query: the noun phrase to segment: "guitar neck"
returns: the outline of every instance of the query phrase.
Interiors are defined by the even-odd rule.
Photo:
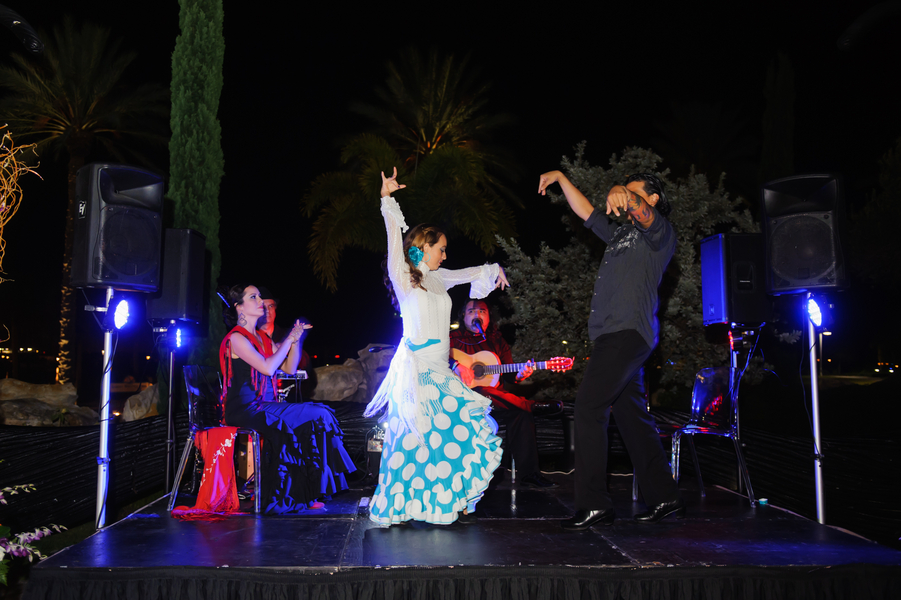
[[[515,364],[487,365],[483,366],[484,374],[501,374],[518,372],[529,363],[513,363]],[[546,361],[533,363],[532,367],[535,370],[543,370],[548,368]]]

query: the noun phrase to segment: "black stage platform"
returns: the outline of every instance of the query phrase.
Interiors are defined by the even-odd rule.
[[[31,599],[96,598],[345,598],[437,598],[446,599],[557,598],[561,599],[642,598],[901,598],[901,553],[769,505],[751,508],[746,498],[722,488],[710,488],[702,499],[690,478],[682,491],[688,503],[687,517],[644,526],[630,519],[643,505],[631,503],[631,476],[611,477],[618,517],[614,525],[575,533],[562,531],[557,521],[572,514],[572,476],[550,475],[561,487],[549,491],[518,487],[506,474],[478,505],[478,522],[441,527],[418,524],[381,528],[369,522],[364,506],[373,487],[359,487],[337,495],[323,509],[289,517],[232,516],[221,522],[175,521],[165,511],[166,497],[70,548],[56,554],[33,568],[23,597]]]

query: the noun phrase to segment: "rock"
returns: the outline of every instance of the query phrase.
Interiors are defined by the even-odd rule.
[[[365,385],[365,376],[362,365],[354,359],[348,359],[344,365],[335,365],[316,368],[317,385],[313,392],[312,400],[325,401],[340,401],[354,398],[361,385]]]
[[[94,425],[99,422],[99,415],[94,411],[88,408],[73,405],[67,406],[55,406],[36,399],[17,399],[0,402],[0,422],[5,425],[46,427],[51,426],[71,426]]]
[[[368,381],[368,387],[371,392],[367,402],[371,399],[386,376],[395,353],[395,347],[382,344],[371,344],[359,352],[360,360],[363,364]],[[376,351],[370,352],[370,348],[376,348]]]
[[[99,415],[90,408],[76,406],[77,394],[73,384],[32,384],[8,378],[0,380],[0,423],[7,425],[24,426],[70,426],[93,425],[99,421]]]
[[[386,375],[394,352],[394,347],[386,344],[371,344],[358,352],[358,359],[347,359],[343,365],[315,368],[317,385],[313,392],[312,399],[322,401],[346,401],[358,403],[368,403]],[[370,349],[380,349],[371,352]]]
[[[54,406],[74,406],[78,397],[75,388],[71,383],[61,384],[32,384],[13,379],[8,378],[0,380],[0,402],[24,399],[35,399]]]
[[[124,406],[120,417],[122,421],[132,421],[147,417],[158,415],[159,391],[158,386],[154,385],[143,390],[138,394],[132,396],[127,399]]]

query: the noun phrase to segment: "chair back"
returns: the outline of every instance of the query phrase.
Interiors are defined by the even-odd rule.
[[[691,423],[717,429],[726,430],[734,428],[737,421],[737,406],[736,402],[739,370],[730,367],[702,368],[696,375],[692,397],[692,410]]]
[[[185,365],[183,368],[189,403],[189,419],[192,430],[197,431],[222,425],[223,415],[222,406],[220,401],[221,383],[218,371],[212,367],[196,365]]]

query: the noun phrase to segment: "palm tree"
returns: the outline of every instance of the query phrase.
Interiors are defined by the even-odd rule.
[[[75,184],[77,172],[96,151],[96,156],[126,162],[126,156],[146,165],[148,160],[133,144],[138,141],[165,144],[167,140],[168,90],[156,84],[127,87],[122,82],[123,74],[135,57],[135,53],[122,51],[120,40],[111,40],[109,30],[94,24],[76,25],[72,18],[66,18],[61,27],[54,28],[51,35],[41,34],[46,43],[42,58],[35,60],[16,54],[11,55],[13,64],[0,66],[0,86],[7,92],[0,102],[0,111],[18,138],[35,144],[35,152],[39,157],[66,158],[68,173],[68,205],[63,263],[59,361],[61,383],[71,379],[71,354],[74,331],[73,325],[74,291],[69,284],[76,207]],[[154,118],[159,118],[159,125],[154,126]]]
[[[302,210],[307,218],[316,215],[308,247],[315,272],[331,291],[337,290],[337,272],[343,250],[349,246],[376,252],[384,252],[386,240],[384,224],[379,214],[377,200],[381,183],[380,171],[389,172],[396,165],[403,165],[398,170],[398,179],[408,186],[397,198],[409,223],[432,222],[443,225],[449,236],[460,234],[472,240],[488,255],[494,250],[497,235],[507,238],[514,236],[513,215],[508,203],[493,189],[480,157],[469,149],[446,145],[427,155],[418,163],[418,168],[410,169],[386,140],[371,134],[363,134],[346,145],[340,159],[348,166],[348,170],[323,174],[316,179],[302,201]]]
[[[490,137],[494,130],[512,123],[512,117],[507,114],[484,114],[491,84],[478,81],[479,71],[469,65],[469,56],[459,60],[453,55],[442,55],[433,48],[425,57],[417,49],[409,48],[401,54],[400,60],[387,65],[388,74],[384,87],[374,90],[382,105],[358,103],[351,106],[352,110],[370,118],[375,126],[373,132],[384,137],[399,154],[407,166],[415,171],[420,160],[443,147],[449,145],[468,149],[501,174],[515,176],[517,170],[512,161],[499,148],[491,146]]]
[[[315,180],[302,202],[302,212],[315,220],[309,246],[311,261],[320,280],[333,292],[337,287],[337,272],[343,250],[351,246],[373,251],[385,251],[385,234],[376,203],[381,183],[379,172],[398,167],[399,177],[408,187],[398,198],[410,223],[429,221],[443,224],[449,235],[460,234],[472,240],[487,254],[496,248],[496,235],[514,236],[512,206],[522,206],[500,179],[517,175],[515,164],[500,149],[489,144],[492,130],[511,121],[507,115],[485,115],[488,85],[479,83],[466,58],[458,62],[453,55],[443,56],[434,50],[424,57],[415,50],[407,50],[397,64],[389,62],[386,86],[375,91],[383,105],[355,104],[351,109],[373,119],[374,131],[356,137],[343,147],[341,158],[346,170],[323,174]]]

